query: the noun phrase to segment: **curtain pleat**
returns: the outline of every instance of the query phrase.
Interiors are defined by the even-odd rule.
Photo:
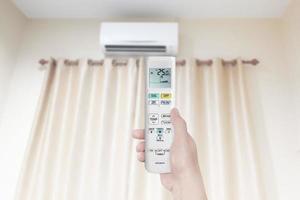
[[[141,163],[137,162],[135,150],[136,141],[131,138],[132,128],[144,128],[145,68],[142,58],[138,61],[134,58],[129,58],[127,66],[115,66],[112,59],[105,59],[103,66],[89,66],[87,60],[81,59],[78,66],[67,65],[63,59],[50,63],[45,73],[45,78],[35,121],[29,142],[16,196],[18,200],[97,200],[101,199],[108,200],[164,200],[171,199],[171,195],[161,186],[159,176],[147,173]],[[199,162],[207,191],[208,199],[213,200],[254,200],[266,199],[264,188],[264,176],[261,169],[263,165],[258,152],[247,94],[247,88],[241,60],[234,66],[223,66],[220,59],[215,59],[213,66],[196,66],[192,60],[187,60],[186,66],[176,66],[176,105],[187,122],[188,130],[197,143],[199,158]]]

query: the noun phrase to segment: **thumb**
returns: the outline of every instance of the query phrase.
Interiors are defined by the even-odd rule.
[[[179,138],[186,137],[187,135],[187,128],[185,120],[182,118],[178,110],[179,109],[173,108],[171,111],[171,120],[174,130],[175,134],[174,137]]]

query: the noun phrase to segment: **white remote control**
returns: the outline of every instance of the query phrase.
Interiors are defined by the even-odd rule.
[[[170,149],[173,139],[173,135],[174,133],[170,117],[170,112],[175,104],[175,81],[176,61],[175,57],[148,57],[146,60],[146,98],[145,135],[145,166],[148,171],[154,173],[171,173],[170,162]]]

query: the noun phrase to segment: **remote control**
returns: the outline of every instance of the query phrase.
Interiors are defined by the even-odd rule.
[[[174,131],[171,123],[170,112],[175,104],[175,80],[176,62],[175,57],[169,57],[150,57],[146,58],[146,94],[145,103],[146,107],[145,126],[145,168],[152,173],[171,173],[170,162],[170,147],[172,144]]]

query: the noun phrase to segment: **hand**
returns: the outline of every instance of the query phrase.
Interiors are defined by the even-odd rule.
[[[183,200],[203,200],[207,199],[199,166],[198,164],[197,151],[196,145],[192,137],[188,134],[185,120],[181,117],[177,109],[172,109],[171,114],[171,121],[174,128],[174,138],[173,143],[170,150],[170,158],[171,168],[172,172],[167,174],[160,174],[161,181],[163,186],[173,194],[174,199]],[[145,142],[143,141],[145,136],[144,130],[138,129],[140,130],[134,130],[133,135],[134,138],[141,140],[137,145],[136,149],[137,153],[137,159],[142,162],[146,161],[145,160]]]

